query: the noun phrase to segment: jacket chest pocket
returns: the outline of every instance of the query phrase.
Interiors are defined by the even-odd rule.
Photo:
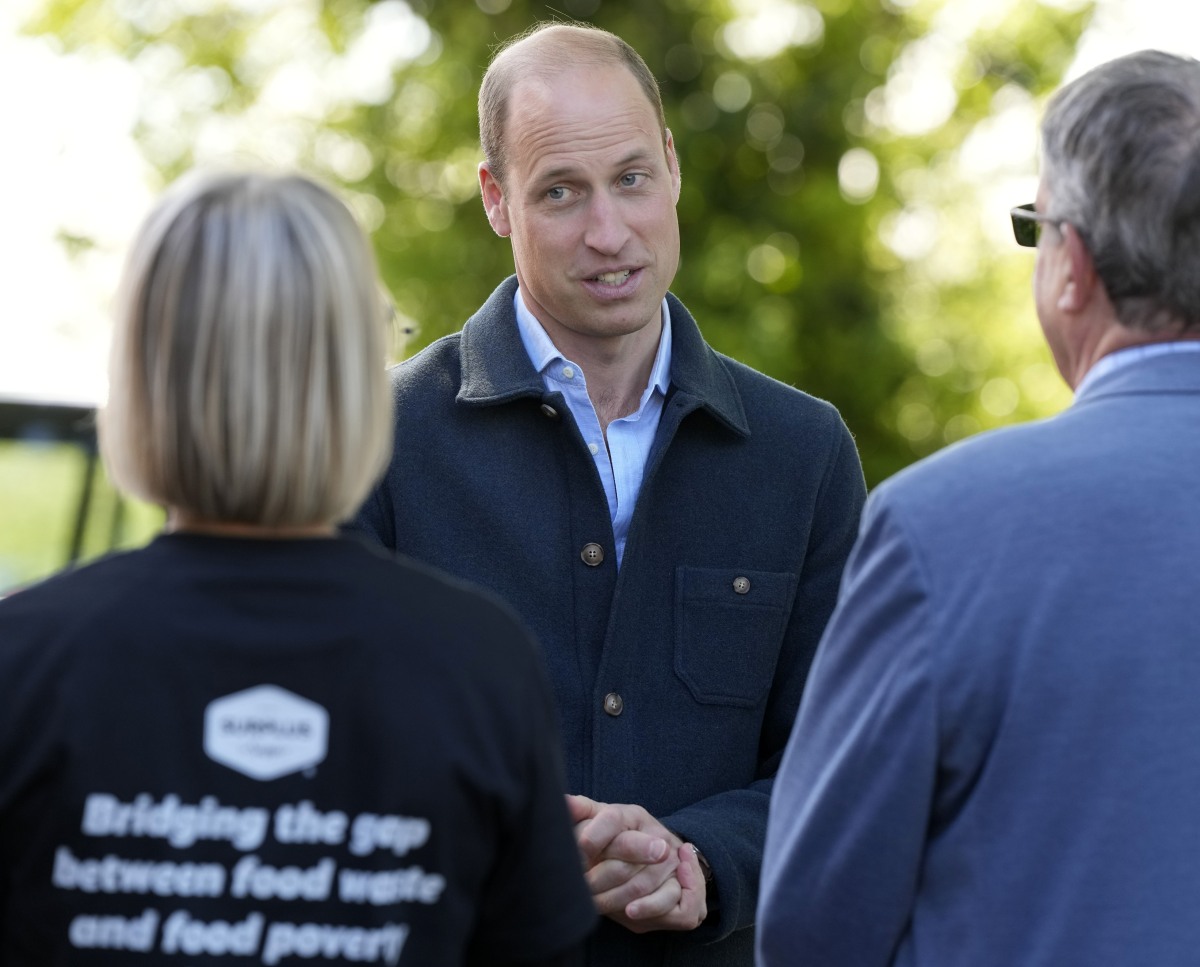
[[[790,573],[750,571],[727,568],[680,567],[676,568],[674,669],[698,702],[750,708],[761,704],[769,693],[780,648],[796,588],[796,577]]]

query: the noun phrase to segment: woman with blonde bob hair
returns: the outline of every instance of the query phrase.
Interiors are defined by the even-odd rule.
[[[112,478],[130,493],[170,508],[181,527],[252,525],[283,532],[327,529],[353,512],[382,472],[390,452],[391,413],[384,367],[384,311],[371,250],[346,207],[318,184],[299,176],[212,174],[183,179],[150,216],[133,245],[118,302],[118,320],[111,363],[109,405],[101,417],[101,441]]]
[[[429,570],[391,559],[337,530],[379,476],[390,454],[391,414],[384,363],[385,317],[371,248],[346,207],[323,186],[295,174],[228,173],[189,176],[172,188],[147,218],[131,249],[120,291],[100,448],[117,486],[167,508],[167,529],[144,548],[110,556],[0,601],[0,964],[146,964],[322,961],[414,965],[575,963],[596,916],[581,871],[567,810],[553,703],[534,643],[503,603]]]

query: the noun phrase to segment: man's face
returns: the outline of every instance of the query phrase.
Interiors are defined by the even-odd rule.
[[[545,82],[533,77],[518,82],[512,92],[506,133],[509,150],[503,188],[484,164],[479,173],[488,220],[499,235],[511,237],[516,270],[526,304],[562,352],[573,346],[596,346],[595,340],[614,342],[658,322],[660,304],[678,268],[679,234],[675,209],[681,183],[672,141],[664,145],[655,110],[628,69],[616,66],[570,68]]]
[[[1068,321],[1061,310],[1059,303],[1070,266],[1060,229],[1057,225],[1047,223],[1043,225],[1037,251],[1033,280],[1033,290],[1037,314],[1045,337],[1059,370],[1066,378],[1070,370],[1064,328]],[[1037,212],[1048,213],[1052,211],[1050,192],[1044,177],[1040,181],[1035,203]]]

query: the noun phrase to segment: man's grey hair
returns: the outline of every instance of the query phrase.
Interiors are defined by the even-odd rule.
[[[1082,236],[1122,325],[1143,331],[1164,332],[1200,327],[1200,61],[1157,51],[1142,51],[1103,64],[1062,88],[1050,101],[1043,124],[1043,173],[1051,198],[1049,214],[1075,226]]]

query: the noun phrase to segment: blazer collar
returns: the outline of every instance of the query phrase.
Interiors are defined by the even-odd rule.
[[[458,402],[473,406],[494,405],[525,397],[542,398],[545,388],[521,342],[512,305],[518,279],[512,275],[498,286],[480,309],[466,321],[460,338],[461,385],[456,398]],[[667,294],[672,330],[671,392],[692,397],[696,406],[704,409],[735,433],[747,437],[749,429],[739,392],[725,362],[704,341],[692,316],[675,296]]]
[[[1135,361],[1103,375],[1087,385],[1082,393],[1076,396],[1075,405],[1118,395],[1144,394],[1200,393],[1200,352],[1174,354],[1155,356]]]

